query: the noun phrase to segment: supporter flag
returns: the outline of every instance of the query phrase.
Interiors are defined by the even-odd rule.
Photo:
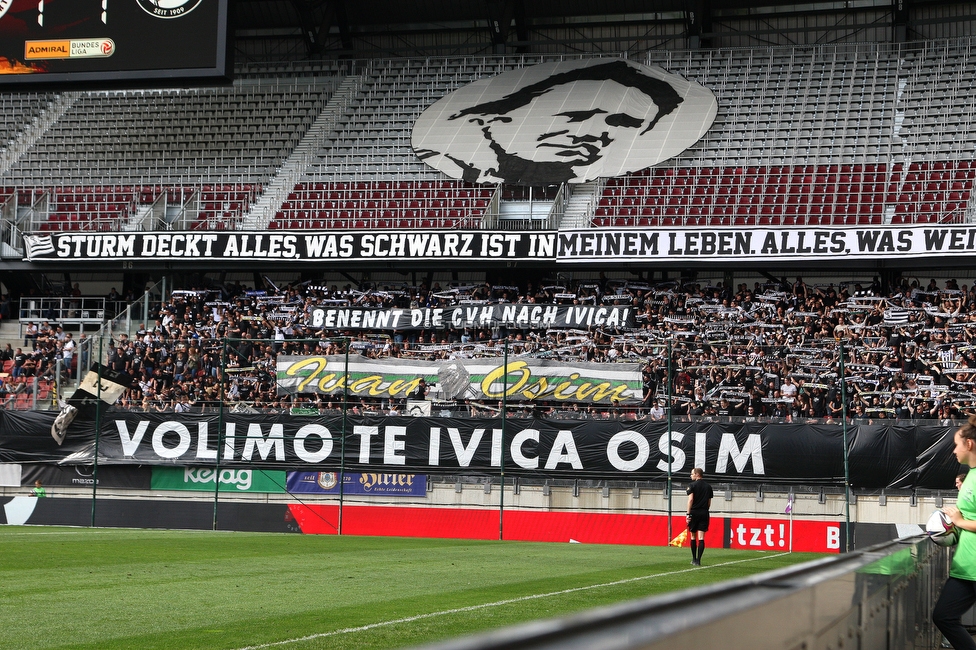
[[[69,426],[77,417],[88,418],[94,417],[98,400],[108,405],[115,404],[127,388],[133,387],[133,380],[127,373],[116,371],[95,362],[76,390],[62,405],[62,409],[52,425],[51,433],[58,446],[62,444]]]
[[[24,242],[27,248],[27,257],[55,253],[55,246],[53,242],[53,238],[49,235],[24,235]]]
[[[263,275],[262,277],[266,284],[270,289],[276,293],[280,293],[280,289],[267,275]]]
[[[686,529],[679,534],[673,539],[669,542],[669,546],[679,547],[683,546],[688,539],[689,535],[688,529]]]
[[[890,308],[884,312],[884,323],[888,326],[903,326],[908,324],[909,320],[909,314],[908,310],[897,308]]]

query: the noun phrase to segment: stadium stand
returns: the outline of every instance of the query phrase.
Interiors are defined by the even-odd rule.
[[[661,418],[669,407],[677,418],[754,419],[772,422],[837,422],[845,406],[856,421],[954,419],[976,412],[976,399],[969,376],[976,371],[972,325],[976,320],[976,285],[904,279],[889,287],[882,281],[843,284],[771,283],[731,286],[670,282],[650,284],[619,280],[552,285],[529,275],[521,286],[473,284],[444,287],[437,285],[287,286],[278,290],[250,290],[238,284],[175,292],[149,321],[107,343],[106,363],[138,379],[141,388],[123,399],[123,407],[156,411],[207,411],[218,408],[221,368],[230,369],[225,402],[228,406],[259,409],[316,408],[324,412],[336,409],[338,402],[324,395],[300,394],[292,398],[276,395],[273,379],[277,355],[342,354],[346,336],[354,353],[373,358],[394,357],[426,361],[504,356],[506,340],[510,357],[641,364],[644,381],[643,403],[627,406],[569,404],[556,401],[508,405],[514,414],[574,418]],[[346,331],[308,326],[307,314],[320,305],[389,308],[443,307],[474,304],[622,304],[637,310],[636,327],[539,330],[492,326],[464,329]],[[1,350],[16,405],[16,394],[47,395],[60,367],[66,336],[63,329],[45,321],[33,350]],[[470,400],[439,400],[440,407],[462,417],[497,412],[496,405]],[[388,413],[399,408],[395,401],[365,398],[353,403],[355,413]],[[674,365],[668,373],[667,346],[673,346]],[[232,354],[224,358],[223,337],[229,337]],[[845,348],[845,369],[840,368],[840,345]]]
[[[799,495],[797,539],[815,537],[803,523],[832,524],[822,543],[851,549],[851,504],[866,546],[871,523],[915,520],[931,501],[891,459],[898,444],[919,476],[922,454],[904,432],[923,437],[976,412],[976,273],[972,251],[942,258],[930,247],[922,259],[887,249],[857,258],[746,254],[734,260],[656,259],[643,252],[618,264],[586,257],[530,260],[397,259],[353,258],[250,259],[230,253],[206,260],[118,259],[84,253],[84,234],[172,231],[276,231],[268,238],[302,240],[301,231],[562,229],[549,242],[579,234],[600,241],[600,228],[633,228],[649,239],[656,228],[733,229],[784,227],[783,238],[833,226],[891,236],[901,224],[972,225],[976,154],[976,36],[914,43],[853,43],[824,38],[819,45],[673,50],[666,27],[624,55],[704,84],[719,100],[716,123],[701,140],[667,162],[619,177],[559,187],[488,186],[448,179],[413,155],[411,127],[429,105],[468,83],[549,60],[621,54],[568,19],[563,25],[581,54],[511,54],[524,48],[497,43],[474,51],[510,54],[459,56],[445,42],[408,58],[351,59],[239,65],[232,86],[3,95],[0,105],[0,258],[11,261],[4,290],[39,304],[19,320],[50,318],[35,341],[0,351],[0,410],[60,409],[94,359],[138,382],[115,406],[147,446],[189,431],[203,441],[187,454],[187,475],[224,449],[216,464],[227,473],[246,466],[227,456],[226,414],[252,414],[257,427],[312,415],[341,416],[342,457],[346,459],[347,415],[391,435],[401,423],[378,418],[415,414],[406,399],[285,391],[284,356],[327,359],[336,376],[342,355],[359,355],[412,376],[434,369],[425,417],[523,420],[527,426],[660,432],[658,442],[649,437],[647,470],[668,468],[666,487],[614,475],[596,480],[583,470],[552,483],[542,472],[527,472],[523,498],[521,476],[436,466],[411,511],[436,504],[440,520],[493,504],[560,518],[626,513],[625,524],[598,518],[600,528],[636,530],[636,520],[650,513],[671,525],[672,468],[701,459],[714,477],[726,531],[780,527],[793,550],[794,500]],[[311,326],[315,309],[414,310],[504,304],[527,306],[620,306],[632,312],[626,327],[435,327],[357,330]],[[576,370],[591,362],[598,373],[628,375],[639,396],[632,400],[474,399],[453,398],[437,368],[503,367],[502,358]],[[875,511],[890,495],[846,476],[818,472],[804,449],[790,448],[788,462],[813,469],[781,487],[783,499],[766,499],[759,433],[787,441],[803,427],[854,449],[873,428],[881,444],[864,457],[898,475],[886,482],[900,511]],[[167,496],[155,481],[123,514],[207,509],[200,496]],[[308,56],[340,56],[317,38],[349,30],[340,3],[293,3],[337,13],[316,32],[295,30],[310,42]],[[876,10],[920,38],[935,12],[962,13],[959,8],[899,9],[880,3]],[[811,6],[781,8],[783,19],[760,26],[750,42],[786,42]],[[48,235],[61,232],[82,233],[59,241],[59,257],[19,256],[26,234]],[[475,451],[486,430],[505,470],[507,425],[479,428],[478,439],[451,431],[451,444]],[[86,309],[70,291],[76,280],[106,301],[99,311]],[[396,535],[394,499],[380,497],[380,529]],[[738,472],[720,472],[711,452],[720,435]],[[675,428],[686,438],[681,463],[667,446]],[[212,484],[214,529],[224,486]],[[85,311],[97,333],[63,315]],[[106,473],[104,499],[123,500]],[[260,496],[261,506],[280,506],[287,498]],[[630,28],[609,15],[606,33]],[[961,234],[962,229],[926,228],[904,230]],[[221,233],[215,238],[246,241],[250,234]],[[43,306],[51,293],[59,296],[57,312]],[[520,1],[488,8],[524,11]],[[955,497],[946,484],[933,503]],[[849,443],[847,424],[864,426]],[[927,621],[930,601],[914,608]],[[371,444],[363,426],[359,454]],[[78,332],[73,354],[65,336]],[[78,243],[71,260],[63,242]],[[232,493],[233,508],[248,500]]]
[[[494,191],[490,188],[452,181],[424,181],[342,181],[306,183],[298,184],[269,226],[273,229],[280,228],[344,229],[381,228],[480,228],[483,214]]]
[[[11,186],[34,188],[35,198],[47,194],[46,206],[33,212],[33,229],[45,231],[82,230],[158,229],[171,225],[165,207],[189,208],[190,216],[183,215],[176,227],[191,229],[221,229],[238,224],[264,183],[274,175],[326,104],[335,84],[334,75],[311,78],[241,80],[230,87],[74,93],[60,118],[36,138],[9,165],[2,179]],[[160,195],[167,197],[160,220],[141,223]]]
[[[862,164],[755,167],[657,168],[606,181],[593,222],[597,226],[653,226],[710,225],[717,226],[898,224],[903,223],[961,223],[964,218],[976,172],[967,161],[939,161],[931,163]]]
[[[40,224],[42,230],[94,230],[119,231],[127,216],[134,211],[137,200],[137,194],[130,187],[78,187],[53,190],[50,197],[49,221]]]
[[[78,198],[96,177],[103,192],[117,195],[145,185],[198,195],[202,204],[188,206],[193,214],[166,227],[210,229],[238,227],[314,121],[342,79],[356,78],[358,90],[324,135],[300,176],[254,226],[281,229],[418,227],[481,228],[491,207],[491,189],[448,180],[413,156],[410,141],[412,123],[427,106],[454,89],[472,81],[558,57],[537,56],[383,59],[334,65],[316,63],[245,67],[232,87],[155,91],[84,92],[65,98],[63,114],[9,165],[0,180],[11,187],[54,187],[50,215],[35,220],[36,230],[105,229],[137,222],[149,199],[141,191],[134,201],[89,201]],[[658,167],[590,187],[572,187],[573,193],[596,192],[587,222],[597,226],[958,223],[967,220],[976,146],[973,39],[964,38],[913,44],[845,44],[810,47],[650,52],[641,59],[702,83],[716,94],[720,111],[711,132],[682,155]],[[44,106],[37,95],[15,95],[7,100],[16,108],[7,124],[36,117]],[[204,191],[201,184],[231,188]]]
[[[189,227],[196,230],[216,230],[233,227],[240,222],[257,195],[258,187],[247,184],[242,185],[204,185],[200,187],[199,207],[196,221]],[[183,188],[182,198],[192,194],[194,188]],[[173,192],[175,188],[168,188],[167,192]]]
[[[50,107],[55,94],[20,93],[22,94],[5,94],[0,97],[0,146],[0,152],[7,153],[9,143],[23,130],[25,125],[35,123],[41,114]]]
[[[228,180],[258,183],[267,179],[290,151],[325,103],[335,78],[327,77],[321,82],[292,80],[237,83],[230,87],[81,93],[60,119],[8,170],[4,177],[17,184],[43,182],[46,178],[56,185],[87,184],[94,176],[103,180],[101,184],[176,185]]]
[[[636,188],[617,203],[614,189],[603,188],[595,225],[679,225],[832,224],[958,222],[964,219],[972,184],[970,168],[975,141],[971,130],[973,63],[968,39],[903,48],[870,44],[794,48],[689,52],[653,52],[644,60],[698,81],[715,92],[721,108],[715,125],[705,138],[672,162],[607,184]],[[539,57],[447,60],[436,67],[431,60],[375,63],[360,97],[359,108],[342,123],[331,146],[308,172],[307,181],[389,178],[436,180],[437,175],[410,156],[410,125],[429,104],[464,83],[541,61]],[[288,213],[314,211],[315,205],[297,208],[287,203],[280,218],[307,221]],[[642,201],[637,187],[649,184],[653,188]],[[802,198],[812,190],[818,197],[808,205]]]

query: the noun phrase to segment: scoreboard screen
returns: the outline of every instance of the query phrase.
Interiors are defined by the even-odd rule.
[[[0,89],[35,89],[41,86],[55,87],[74,84],[103,86],[161,85],[176,81],[228,81],[230,76],[228,32],[228,0],[0,0]]]

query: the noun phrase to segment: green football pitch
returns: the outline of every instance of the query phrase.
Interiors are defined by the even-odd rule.
[[[706,549],[702,567],[690,567],[690,550],[682,548],[273,534],[30,527],[0,527],[0,648],[354,648],[388,648],[421,644],[536,619],[564,616],[589,608],[752,574],[814,559],[815,555]]]

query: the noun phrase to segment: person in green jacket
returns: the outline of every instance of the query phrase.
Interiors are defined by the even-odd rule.
[[[31,490],[31,495],[40,498],[47,497],[46,491],[42,484],[41,480],[36,480],[34,485],[36,486]]]
[[[976,603],[976,472],[969,471],[961,485],[956,505],[942,509],[959,531],[959,541],[952,560],[949,576],[933,611],[932,620],[955,650],[976,648],[976,642],[963,625],[960,618]],[[976,416],[970,416],[968,422],[954,433],[954,453],[959,463],[970,468],[976,467]]]

